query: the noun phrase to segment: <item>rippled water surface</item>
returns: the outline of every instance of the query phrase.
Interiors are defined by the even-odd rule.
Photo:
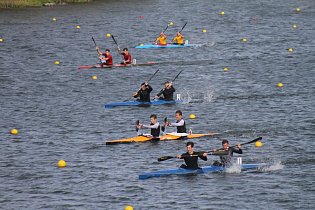
[[[314,49],[315,1],[270,0],[210,1],[126,1],[99,1],[46,8],[14,9],[0,10],[0,84],[0,142],[0,209],[123,209],[128,205],[140,209],[314,209],[314,189],[315,89]],[[144,172],[177,168],[183,161],[174,159],[158,163],[157,158],[166,155],[174,156],[185,152],[187,140],[111,145],[105,145],[106,141],[136,136],[135,120],[148,124],[150,114],[156,114],[160,123],[165,116],[171,121],[175,120],[174,114],[177,109],[182,110],[188,127],[192,127],[194,133],[219,132],[217,136],[194,139],[196,151],[218,149],[223,138],[229,139],[232,145],[249,141],[259,136],[263,136],[262,147],[256,147],[252,144],[244,146],[243,163],[266,162],[271,163],[271,168],[252,172],[209,173],[192,176],[174,176],[139,180],[138,175]],[[150,82],[154,95],[162,88],[165,81],[173,79],[179,71],[184,70],[174,83],[177,92],[186,97],[201,98],[203,102],[145,107],[119,107],[105,110],[104,104],[127,100],[157,69],[161,69]],[[103,69],[77,69],[81,66],[97,64],[98,59],[92,38],[93,35],[102,52],[107,48],[112,50],[114,63],[121,62],[115,43],[105,34],[113,34],[121,48],[128,47],[131,54],[139,62],[155,62],[155,66]],[[205,43],[203,47],[164,49],[134,49],[138,44],[150,44],[170,22],[175,23],[166,30],[168,41],[188,22],[182,33],[190,43]],[[201,166],[209,165],[219,158],[210,156],[207,162],[200,161]],[[56,166],[61,158],[68,164],[64,169]],[[15,136],[9,132],[15,127],[20,132]],[[189,119],[189,114],[194,114],[197,119]],[[167,127],[167,133],[175,130]]]

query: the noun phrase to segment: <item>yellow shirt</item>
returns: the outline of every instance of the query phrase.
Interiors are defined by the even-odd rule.
[[[179,44],[183,44],[184,37],[182,36],[177,36],[174,38],[174,42],[175,41]]]
[[[166,37],[158,37],[157,40],[160,44],[166,44]]]

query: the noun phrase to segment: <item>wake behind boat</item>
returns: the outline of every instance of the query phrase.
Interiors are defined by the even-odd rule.
[[[105,65],[101,66],[101,64],[94,65],[90,66],[83,66],[77,68],[79,69],[83,69],[98,68],[105,68],[120,67],[126,67],[141,66],[150,66],[155,64],[156,63],[148,62],[146,63],[140,63],[124,64],[119,64],[109,65]]]
[[[204,45],[205,44],[155,44],[145,45],[141,44],[141,45],[135,47],[135,48],[140,49],[157,48],[175,48],[192,47],[200,47]]]
[[[178,140],[188,138],[186,139],[197,138],[207,136],[211,136],[220,134],[218,133],[210,133],[200,134],[196,134],[178,133],[174,132],[172,133],[168,133],[157,138],[155,136],[155,138],[148,134],[149,135],[140,135],[136,137],[124,139],[109,141],[106,142],[106,145],[110,145],[124,143],[142,142],[153,141],[174,140]]]
[[[208,172],[225,171],[226,169],[226,167],[215,166],[213,165],[211,166],[206,167],[202,167],[199,169],[187,169],[181,168],[169,170],[159,171],[149,172],[139,175],[139,179],[145,179],[153,177],[163,177],[171,175],[183,175],[196,174]],[[265,163],[259,163],[255,164],[242,164],[241,166],[242,172],[243,170],[254,169],[258,169],[262,167],[268,165]]]

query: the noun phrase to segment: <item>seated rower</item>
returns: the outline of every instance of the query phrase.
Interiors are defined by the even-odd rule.
[[[155,99],[159,97],[162,93],[164,97],[160,97],[159,100],[170,101],[174,100],[173,99],[173,93],[175,92],[175,88],[173,87],[171,82],[165,82],[165,88],[160,91],[155,97]]]
[[[149,82],[146,82],[141,84],[141,89],[139,89],[136,93],[132,95],[135,98],[140,97],[140,99],[138,99],[138,101],[143,102],[148,102],[152,101],[150,99],[150,93],[153,89],[152,88],[148,83]]]
[[[105,57],[100,57],[98,58],[102,60],[101,66],[103,67],[103,65],[113,65],[113,62],[112,57],[110,53],[110,50],[108,49],[106,49],[105,53],[100,52],[99,48],[96,45],[96,47],[98,54],[103,56]]]
[[[155,44],[160,44],[165,45],[166,43],[166,37],[164,33],[165,32],[161,32],[159,37],[152,43]]]
[[[150,116],[150,123],[151,121],[150,125],[146,125],[142,124],[137,125],[137,128],[147,128],[151,129],[151,135],[154,137],[159,137],[160,135],[160,125],[157,121],[157,116],[154,114]]]
[[[182,159],[185,161],[186,165],[184,164],[181,165],[180,168],[191,169],[199,169],[198,164],[198,158],[203,159],[201,160],[207,161],[207,153],[199,154],[201,153],[195,152],[193,151],[194,147],[194,143],[192,142],[187,142],[186,146],[187,148],[187,152],[181,155],[178,155],[177,158]]]
[[[222,144],[223,148],[218,151],[224,150],[222,151],[228,151],[228,154],[226,155],[220,156],[221,163],[217,161],[214,162],[213,165],[218,166],[228,167],[231,166],[232,162],[233,153],[235,152],[236,153],[241,154],[243,153],[240,144],[237,145],[238,149],[237,149],[233,147],[229,147],[229,143],[228,140],[224,139],[222,142]],[[214,149],[213,149],[214,152],[218,150]]]
[[[120,64],[131,64],[131,57],[130,53],[129,53],[127,48],[124,48],[122,53],[121,51],[120,53],[120,49],[118,45],[117,47],[119,55],[120,54],[124,56],[124,59],[122,63]]]
[[[181,110],[177,110],[175,114],[176,120],[178,120],[174,123],[165,122],[164,125],[164,127],[169,126],[177,127],[177,133],[186,133],[186,125],[184,119],[182,119],[182,114]]]
[[[179,31],[178,30],[177,35],[171,42],[172,43],[176,41],[177,42],[173,44],[183,45],[184,43],[183,44],[184,38],[184,36],[180,34],[182,33]]]

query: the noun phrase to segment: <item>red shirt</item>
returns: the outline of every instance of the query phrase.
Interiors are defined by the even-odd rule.
[[[106,58],[108,58],[108,60],[106,60],[106,64],[111,65],[113,65],[112,56],[110,55],[107,56],[106,53],[102,53],[102,55]]]
[[[127,64],[131,64],[131,56],[129,52],[127,56],[123,51],[123,53],[119,53],[124,56],[124,60],[126,61],[128,60],[130,61],[125,63]]]

